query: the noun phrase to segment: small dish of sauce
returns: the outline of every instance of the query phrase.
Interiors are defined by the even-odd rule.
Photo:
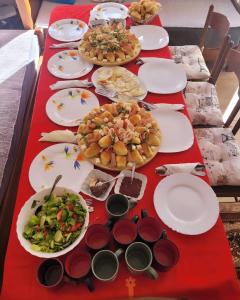
[[[122,194],[129,196],[130,197],[137,198],[139,197],[142,186],[142,180],[141,180],[137,178],[133,178],[133,180],[130,179],[132,178],[127,176],[123,178],[120,187],[119,192]]]

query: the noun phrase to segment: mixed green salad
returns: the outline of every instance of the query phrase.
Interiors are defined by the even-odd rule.
[[[80,204],[78,195],[66,193],[61,196],[52,195],[49,199],[49,195],[44,197],[44,203],[36,209],[35,214],[31,216],[31,217],[24,229],[23,236],[32,243],[31,248],[36,251],[47,252],[57,252],[67,247],[75,241],[80,234],[86,218],[86,209]],[[32,205],[32,207],[37,204],[35,200]]]

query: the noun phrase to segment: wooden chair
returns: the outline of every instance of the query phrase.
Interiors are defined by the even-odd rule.
[[[35,21],[42,2],[42,0],[16,0],[16,3],[22,22],[25,29],[33,29],[34,27],[34,23]]]
[[[208,80],[210,76],[210,73],[205,61],[211,61],[215,62],[219,53],[221,47],[224,42],[224,39],[228,32],[230,23],[225,15],[215,12],[214,11],[214,7],[212,4],[209,9],[205,24],[201,34],[200,40],[198,45],[173,46],[169,48],[176,63],[182,63],[185,68],[187,75],[188,80]],[[208,34],[211,30],[214,34],[214,35],[218,37],[217,48],[207,48],[206,45]]]
[[[226,169],[228,172],[225,179],[231,184],[235,177],[236,181],[233,185],[219,185],[213,186],[213,188],[218,197],[234,197],[237,201],[240,194],[240,148],[237,144],[234,138],[240,127],[240,118],[236,115],[239,113],[240,105],[240,91],[238,91],[238,99],[233,109],[225,123],[223,128],[199,128],[195,130],[195,132],[198,138],[200,147],[203,157],[205,157],[205,163],[210,163],[206,157],[209,155],[201,142],[201,136],[203,136],[203,131],[208,132],[206,139],[208,142],[209,132],[213,133],[215,132],[216,136],[214,137],[214,141],[218,141],[222,140],[222,147],[225,147],[228,143],[230,146],[228,154],[229,155],[228,160],[224,161],[216,161],[216,164],[223,163],[223,166],[227,166],[226,162],[229,160],[231,162],[229,165],[232,169]],[[234,72],[238,79],[239,86],[240,84],[240,51],[234,49],[230,49],[228,54],[226,63],[227,63],[229,72]],[[228,174],[232,174],[231,178],[227,178]],[[208,169],[210,178],[212,174]],[[219,132],[219,136],[217,136],[217,132]],[[223,179],[223,183],[225,182]]]

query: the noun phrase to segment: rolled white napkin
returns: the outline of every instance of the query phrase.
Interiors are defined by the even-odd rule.
[[[140,65],[145,63],[156,62],[161,62],[161,61],[166,59],[166,58],[150,57],[139,57],[136,62],[136,64],[140,64]],[[170,59],[168,60],[173,61],[171,62],[175,63],[174,60]]]
[[[77,135],[73,132],[69,130],[57,130],[47,133],[41,133],[41,137],[42,136],[39,140],[39,141],[52,142],[61,142],[72,143],[77,144]]]
[[[158,104],[154,104],[157,108],[157,109],[166,111],[170,110],[174,110],[178,111],[179,110],[183,110],[184,108],[184,104],[176,104],[160,103],[156,103]]]
[[[50,84],[50,89],[53,90],[69,88],[78,87],[88,88],[93,86],[92,82],[90,82],[87,80],[69,80],[65,81],[58,81],[55,83],[51,85]]]
[[[205,171],[205,165],[202,164],[198,162],[194,163],[186,163],[172,164],[168,164],[162,165],[156,168],[155,171],[157,174],[161,176],[165,176],[177,173],[189,173],[195,175],[202,176],[206,175],[204,169]]]
[[[69,48],[73,49],[74,48],[78,48],[79,42],[66,42],[68,43],[64,43],[54,44],[49,47],[54,49],[57,48]]]

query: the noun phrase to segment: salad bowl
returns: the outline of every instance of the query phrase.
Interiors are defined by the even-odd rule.
[[[30,199],[25,202],[18,216],[16,228],[18,239],[21,245],[26,251],[35,256],[43,258],[53,258],[58,257],[67,253],[76,247],[84,237],[89,223],[89,214],[88,207],[82,196],[67,188],[58,186],[49,200],[50,188],[45,189],[31,196]]]

